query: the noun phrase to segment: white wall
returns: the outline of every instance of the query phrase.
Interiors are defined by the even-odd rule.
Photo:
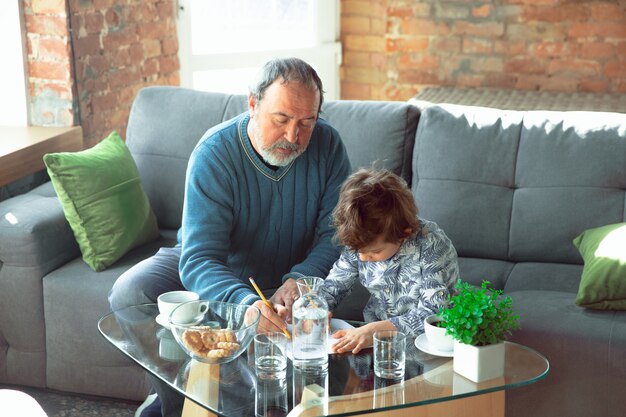
[[[20,6],[21,0],[1,0],[0,6],[0,51],[3,61],[0,67],[0,125],[7,126],[24,126],[28,125],[27,108],[27,93],[26,88],[23,40],[22,17]]]

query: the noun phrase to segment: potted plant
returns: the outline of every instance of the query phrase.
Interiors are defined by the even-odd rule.
[[[509,296],[501,297],[503,291],[488,289],[489,281],[483,281],[480,288],[459,280],[455,287],[459,293],[450,297],[448,306],[441,309],[439,314],[446,324],[446,333],[454,337],[454,358],[453,367],[455,372],[475,382],[479,382],[503,375],[504,371],[504,340],[515,330],[519,328],[519,316],[514,314],[512,308],[512,300]]]

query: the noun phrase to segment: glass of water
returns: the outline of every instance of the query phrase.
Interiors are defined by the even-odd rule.
[[[406,337],[404,333],[394,330],[387,330],[375,332],[373,337],[374,341],[374,371],[376,376],[380,378],[391,379],[404,379],[405,368]]]
[[[287,338],[284,333],[276,332],[271,333],[255,335],[254,342],[255,366],[256,374],[259,379],[284,379],[286,376],[287,360],[286,352],[287,348]]]

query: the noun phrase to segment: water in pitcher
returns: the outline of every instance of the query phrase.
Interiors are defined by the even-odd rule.
[[[301,295],[293,306],[293,343],[292,347],[293,357],[293,366],[297,368],[314,368],[325,369],[328,365],[328,353],[327,349],[328,331],[328,306],[323,297],[318,294],[317,290],[322,282],[321,278],[303,278],[296,281]]]
[[[294,337],[293,348],[294,366],[299,367],[326,367],[328,362],[327,342],[328,314],[322,309],[303,309],[300,311],[294,311],[293,318]]]

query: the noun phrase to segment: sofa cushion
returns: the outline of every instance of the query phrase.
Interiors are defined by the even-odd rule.
[[[113,132],[105,139],[90,149],[79,152],[68,152],[45,154],[44,158],[51,180],[63,207],[64,214],[70,225],[81,250],[83,259],[94,271],[101,271],[116,261],[129,250],[157,238],[159,233],[155,217],[141,185],[137,168],[129,151],[119,135]]]
[[[326,102],[322,109],[321,117],[329,122],[339,132],[344,143],[353,169],[377,167],[388,169],[406,180],[410,186],[412,179],[410,165],[415,138],[415,131],[419,116],[419,109],[407,103],[375,101],[358,101],[341,100]]]
[[[513,203],[517,153],[523,113],[519,112],[447,105],[427,107],[422,113],[418,127],[413,158],[413,179],[412,190],[422,217],[436,222],[451,239],[460,256],[508,260],[510,222]]]
[[[582,264],[580,254],[571,243],[572,239],[587,229],[624,221],[624,210],[626,183],[626,127],[624,114],[592,112],[551,112],[531,111],[524,115],[516,167],[515,198],[511,215],[510,256],[516,260],[529,260],[545,262],[575,263]]]
[[[626,310],[626,251],[626,223],[620,223],[586,230],[572,241],[583,257],[585,263],[578,293],[576,299],[576,304],[589,308],[600,309]]]
[[[602,311],[579,308],[574,304],[576,293],[540,290],[536,291],[516,291],[507,293],[513,300],[513,309],[520,317],[520,330],[513,332],[511,341],[522,344],[538,351],[550,361],[550,369],[546,378],[536,383],[506,391],[506,416],[595,416],[612,417],[623,416],[626,408],[626,398],[623,381],[626,374],[626,311]]]
[[[47,357],[46,364],[47,374],[46,387],[57,390],[84,393],[91,395],[111,396],[133,400],[144,399],[149,389],[143,370],[106,341],[99,332],[97,324],[99,319],[111,311],[107,296],[116,279],[127,270],[158,251],[160,247],[172,247],[176,241],[176,232],[171,230],[161,230],[161,235],[158,239],[129,251],[116,263],[102,272],[96,274],[79,258],[69,262],[47,275],[43,279],[44,308],[46,320],[46,330],[45,334]],[[85,279],[86,275],[93,279]]]

